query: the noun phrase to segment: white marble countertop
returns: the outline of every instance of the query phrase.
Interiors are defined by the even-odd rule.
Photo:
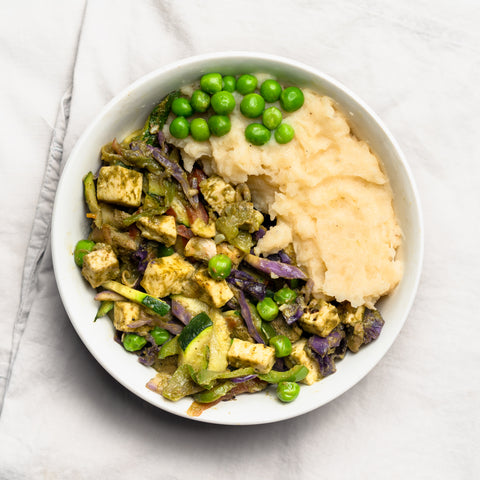
[[[0,479],[131,478],[148,475],[165,478],[302,478],[419,478],[472,479],[480,473],[480,337],[475,303],[480,291],[479,219],[480,203],[480,149],[477,137],[480,124],[480,6],[476,0],[441,1],[425,0],[366,0],[202,2],[194,1],[53,1],[39,3],[34,0],[4,4],[0,18],[0,56],[3,68],[0,83],[2,140],[0,147],[2,222],[0,226],[1,302],[3,318],[0,324],[0,395],[5,391],[0,419]],[[48,214],[35,224],[36,235],[30,238],[37,207],[46,208],[42,200],[53,193],[41,188],[55,127],[59,135],[62,114],[69,111],[64,148],[67,155],[84,128],[106,102],[139,76],[179,58],[220,50],[263,51],[301,60],[338,79],[365,100],[382,118],[399,142],[413,171],[422,200],[425,226],[425,263],[418,295],[405,327],[389,352],[367,377],[334,402],[298,418],[276,424],[246,427],[221,427],[180,419],[150,406],[120,386],[97,364],[76,335],[60,303],[49,259]],[[38,253],[31,261],[22,277],[27,248]]]

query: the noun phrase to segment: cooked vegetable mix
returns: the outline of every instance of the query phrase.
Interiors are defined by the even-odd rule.
[[[243,393],[260,391],[275,383],[278,400],[289,403],[300,394],[299,382],[309,385],[335,372],[335,361],[343,358],[348,350],[355,352],[379,336],[384,322],[379,311],[311,297],[311,281],[296,263],[293,247],[265,257],[255,255],[252,248],[276,222],[255,207],[247,184],[233,185],[213,174],[207,175],[200,160],[187,172],[178,148],[165,141],[164,128],[180,140],[190,135],[199,142],[229,134],[232,128],[229,114],[237,107],[247,119],[261,117],[263,123],[253,122],[246,127],[245,139],[255,146],[267,145],[272,135],[280,145],[291,141],[295,134],[292,126],[283,122],[283,112],[293,112],[303,106],[303,93],[297,86],[283,88],[276,80],[268,79],[257,89],[258,79],[248,73],[237,78],[213,72],[203,76],[189,99],[173,91],[150,114],[144,127],[120,143],[115,139],[101,149],[102,166],[97,176],[88,171],[83,181],[88,218],[92,220],[89,238],[80,240],[75,247],[74,260],[91,286],[99,291],[94,299],[101,302],[95,319],[108,316],[112,321],[116,337],[127,351],[137,355],[139,362],[159,372],[146,386],[172,402],[191,395],[197,403],[211,405]],[[265,102],[278,104],[265,108]]]

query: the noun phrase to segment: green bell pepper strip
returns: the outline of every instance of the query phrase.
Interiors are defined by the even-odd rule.
[[[92,172],[88,172],[83,181],[84,187],[84,194],[87,205],[90,212],[95,215],[94,223],[97,228],[100,228],[102,225],[102,220],[101,209],[98,203],[96,193],[96,189],[94,181],[94,177]]]
[[[172,356],[180,353],[180,347],[178,343],[178,335],[169,340],[163,344],[158,355],[158,359],[163,359],[169,356]]]
[[[231,371],[227,370],[222,372],[217,372],[206,369],[203,369],[196,372],[192,369],[192,379],[197,383],[206,389],[210,389],[214,387],[216,381],[221,380],[242,377],[249,375],[255,374],[254,368],[250,367],[244,367],[246,368],[241,368]]]
[[[141,135],[141,140],[150,145],[157,143],[157,135],[159,131],[161,131],[169,115],[173,101],[179,96],[179,92],[176,91],[169,94],[152,110],[143,128]]]
[[[116,292],[130,300],[144,306],[155,314],[162,316],[166,315],[170,309],[170,306],[162,300],[124,285],[115,281],[107,281],[101,286],[104,288]]]
[[[201,392],[193,395],[194,400],[199,403],[210,403],[217,400],[225,395],[237,385],[230,381],[224,381],[226,382],[220,383],[210,390]]]
[[[99,318],[103,317],[114,308],[114,302],[110,300],[106,300],[108,301],[103,301],[101,302],[95,317],[94,320],[95,321]]]
[[[276,331],[272,325],[268,322],[262,321],[261,324],[261,331],[266,339],[268,340],[266,341],[270,341],[270,339],[278,335]]]
[[[281,372],[272,370],[268,373],[264,374],[258,374],[258,378],[265,381],[269,383],[274,383],[274,384],[285,381],[292,382],[298,382],[302,380],[307,376],[309,372],[308,368],[302,365],[296,365],[289,370],[284,372]]]
[[[193,381],[189,373],[188,365],[184,364],[178,368],[170,379],[162,392],[162,395],[169,400],[173,401],[177,401],[186,396],[194,394],[202,390],[202,388]]]

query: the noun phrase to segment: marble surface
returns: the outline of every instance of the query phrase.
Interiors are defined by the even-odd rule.
[[[174,480],[194,475],[200,478],[320,478],[475,478],[480,472],[480,338],[476,308],[480,285],[479,226],[480,151],[477,131],[480,124],[480,32],[480,5],[477,1],[387,0],[202,2],[194,1],[50,1],[43,3],[28,1],[4,3],[0,17],[0,54],[4,74],[0,76],[1,118],[0,170],[4,179],[0,195],[4,220],[0,225],[1,302],[0,343],[0,394],[4,393],[0,421],[0,479],[127,478],[150,475]],[[84,128],[108,100],[139,76],[179,58],[220,50],[262,51],[292,57],[328,73],[356,92],[379,114],[401,145],[415,177],[422,201],[425,226],[425,263],[418,295],[406,325],[390,351],[366,378],[334,402],[301,417],[276,424],[248,427],[220,427],[176,418],[141,401],[115,382],[94,360],[74,332],[62,307],[53,276],[48,239],[51,203],[63,153],[65,159]]]

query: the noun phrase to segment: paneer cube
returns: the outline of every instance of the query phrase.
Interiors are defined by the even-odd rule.
[[[310,354],[306,348],[307,346],[307,340],[304,338],[297,341],[292,344],[292,351],[286,362],[292,365],[304,365],[309,371],[308,375],[302,381],[304,384],[311,385],[322,378],[319,365],[316,359]]]
[[[202,181],[199,186],[200,190],[208,204],[220,215],[227,204],[235,202],[235,191],[233,187],[218,176],[214,175]]]
[[[118,330],[125,332],[134,332],[142,335],[148,333],[151,327],[145,325],[143,326],[135,326],[135,323],[139,320],[141,309],[139,305],[132,302],[124,301],[117,301],[114,305],[114,327]]]
[[[148,239],[163,243],[168,247],[174,245],[177,237],[176,222],[174,217],[169,215],[153,215],[155,216],[142,217],[136,222],[141,232],[142,236]]]
[[[171,294],[177,294],[182,293],[184,285],[194,273],[195,269],[192,265],[175,252],[174,254],[166,257],[154,259],[148,264],[141,284],[148,294],[161,298]]]
[[[314,300],[309,305],[307,309],[300,319],[300,324],[305,331],[324,337],[330,334],[331,332],[341,321],[337,308],[333,305],[323,300]]]
[[[205,268],[197,271],[193,278],[204,291],[208,295],[209,303],[217,308],[220,308],[226,304],[234,295],[232,291],[225,280],[216,280],[212,279]]]
[[[90,284],[93,288],[97,288],[105,282],[116,278],[120,272],[118,260],[110,245],[104,244],[97,244],[97,247],[91,252],[84,256],[83,261],[82,275]]]
[[[186,257],[191,257],[197,260],[208,262],[211,258],[217,254],[216,244],[213,239],[209,239],[198,237],[194,237],[190,238],[185,246],[184,253]]]
[[[143,177],[141,173],[119,166],[106,166],[101,168],[99,174],[97,182],[97,197],[99,201],[121,205],[129,207],[138,207],[141,203]]]
[[[228,352],[228,363],[235,367],[253,367],[257,373],[268,373],[272,368],[275,362],[275,348],[261,344],[254,343],[234,338],[232,343]]]

